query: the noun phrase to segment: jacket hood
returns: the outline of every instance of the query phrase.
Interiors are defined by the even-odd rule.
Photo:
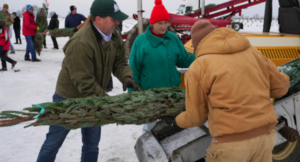
[[[224,28],[220,28],[216,29],[206,36],[198,45],[195,53],[196,57],[196,58],[207,54],[231,54],[239,52],[244,50],[250,47],[250,43],[248,39],[239,33],[232,29],[223,27]]]
[[[55,12],[54,15],[50,18],[57,18],[58,16]]]

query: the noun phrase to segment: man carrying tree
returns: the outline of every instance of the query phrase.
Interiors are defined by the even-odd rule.
[[[107,96],[105,89],[109,81],[111,71],[123,84],[123,88],[124,92],[128,88],[132,88],[137,91],[139,87],[137,84],[132,78],[132,72],[125,54],[124,44],[121,35],[115,29],[119,22],[125,20],[128,16],[122,12],[120,10],[116,2],[112,0],[95,0],[90,9],[90,21],[85,24],[66,44],[63,49],[65,56],[62,64],[62,68],[58,77],[55,94],[53,96],[53,102],[60,101],[70,98],[78,98],[92,96]],[[59,149],[63,143],[69,131],[60,126],[50,126],[46,139],[39,153],[37,161],[40,162],[53,162]],[[101,127],[83,128],[81,129],[82,135],[82,140],[83,144],[82,149],[81,162],[96,162],[98,158],[99,150],[98,146],[100,141],[101,131]]]
[[[267,58],[253,46],[250,43],[248,39],[233,29],[227,28],[216,28],[207,20],[199,20],[193,26],[191,30],[192,44],[195,50],[196,59],[190,66],[185,75],[186,96],[185,100],[186,110],[180,114],[175,118],[170,116],[160,117],[169,124],[185,128],[200,126],[208,121],[210,135],[212,136],[211,144],[207,150],[206,162],[272,162],[272,152],[276,139],[276,128],[277,120],[274,108],[270,98],[279,98],[286,94],[290,86],[289,77],[279,71],[275,64]]]

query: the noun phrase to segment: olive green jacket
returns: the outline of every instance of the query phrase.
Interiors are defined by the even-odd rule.
[[[109,43],[106,43],[91,21],[83,26],[66,44],[63,48],[65,55],[62,65],[62,68],[58,77],[56,88],[56,93],[65,98],[77,98],[91,96],[95,95],[100,96],[106,96],[105,89],[109,81],[112,72],[122,83],[124,77],[128,76],[132,78],[132,72],[125,54],[124,43],[119,33],[115,30]]]
[[[13,19],[10,13],[9,12],[5,13],[2,11],[0,11],[0,15],[3,15],[3,18],[5,22],[5,27],[9,33],[9,29],[10,25],[14,24],[13,23]]]

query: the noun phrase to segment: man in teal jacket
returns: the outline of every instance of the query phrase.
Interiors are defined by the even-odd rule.
[[[170,20],[169,14],[160,1],[156,0],[156,5],[152,11],[150,20],[150,24],[144,33],[138,36],[134,43],[130,53],[129,64],[133,73],[133,77],[139,86],[140,85],[143,90],[147,90],[151,88],[168,87],[178,87],[181,82],[181,75],[178,71],[176,67],[184,68],[188,68],[191,63],[196,59],[194,55],[189,55],[185,49],[182,43],[177,36],[177,35],[167,30]],[[153,122],[148,124],[144,125],[143,132],[148,131],[152,129],[157,122]]]

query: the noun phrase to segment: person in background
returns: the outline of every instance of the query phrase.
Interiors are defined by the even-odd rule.
[[[151,25],[147,27],[145,33],[139,35],[134,42],[131,51],[129,59],[129,64],[133,72],[133,76],[135,81],[140,85],[143,90],[147,90],[151,88],[170,87],[179,87],[181,80],[181,75],[179,71],[178,73],[177,67],[186,68],[196,59],[194,54],[189,55],[185,49],[182,43],[176,34],[168,31],[168,27],[170,23],[170,16],[168,12],[163,5],[161,0],[156,0],[155,5],[152,11],[150,19],[150,23]],[[143,133],[152,129],[155,126],[156,122],[155,120],[154,122],[144,125],[143,129]]]
[[[10,50],[10,54],[15,54],[15,51],[13,46],[11,42],[11,40],[13,33],[13,29],[12,31],[13,27],[12,26],[14,25],[11,25],[9,31],[9,36]]]
[[[86,20],[86,17],[81,14],[77,13],[77,10],[76,6],[72,5],[71,7],[70,5],[70,9],[71,13],[67,15],[67,16],[65,20],[65,28],[74,28],[81,24],[81,22]]]
[[[13,11],[12,16],[14,20],[13,27],[15,35],[16,41],[14,44],[22,44],[21,38],[20,35],[20,31],[21,27],[20,23],[20,19],[17,15],[15,11],[14,13]]]
[[[27,45],[26,47],[25,60],[26,61],[38,62],[42,60],[36,58],[36,52],[34,47],[34,43],[33,43],[35,32],[39,30],[39,28],[36,24],[34,20],[35,16],[33,14],[33,6],[31,5],[27,5],[27,12],[26,10],[23,14],[23,21],[22,32],[25,37]],[[31,53],[32,59],[30,59],[29,53]]]
[[[5,27],[5,21],[1,19],[0,20],[0,55],[2,67],[0,70],[1,71],[7,71],[7,68],[6,61],[12,64],[12,69],[14,68],[17,62],[8,57],[7,58],[7,53],[10,48],[9,42],[9,38],[7,29]]]
[[[192,27],[191,32],[192,44],[195,50],[196,59],[190,66],[185,75],[186,99],[185,97],[186,110],[176,117],[170,116],[160,117],[168,124],[182,128],[201,126],[208,120],[209,130],[212,139],[209,148],[207,149],[206,162],[272,162],[272,153],[276,140],[276,125],[278,122],[274,108],[270,98],[279,98],[287,93],[290,85],[289,77],[279,71],[275,64],[253,46],[252,46],[247,38],[231,28],[216,28],[207,20],[199,20]]]
[[[8,32],[9,32],[9,29],[10,27],[13,23],[13,19],[11,15],[8,11],[9,7],[8,4],[3,4],[3,8],[1,12],[0,10],[0,15],[3,15],[3,19],[5,22],[5,27]]]
[[[55,12],[51,12],[50,15],[51,18],[50,23],[48,27],[48,30],[52,30],[60,28],[59,27],[59,23],[58,16]],[[57,42],[56,37],[52,36],[51,37],[54,47],[54,49],[59,49]]]
[[[72,38],[66,43],[63,49],[65,56],[62,64],[62,68],[59,74],[54,95],[53,96],[53,102],[65,100],[69,98],[79,98],[91,96],[106,96],[108,95],[104,92],[112,72],[123,84],[123,88],[124,92],[128,88],[139,89],[139,87],[132,78],[132,72],[125,54],[123,39],[115,28],[120,22],[129,17],[121,11],[115,1],[111,0],[95,0],[90,9],[90,21],[88,22],[74,34]],[[49,127],[49,132],[38,156],[37,162],[54,162],[58,151],[70,131],[63,127],[53,125]],[[81,162],[95,162],[98,160],[99,150],[98,144],[99,145],[101,134],[101,126],[93,126],[95,127],[81,128],[83,147],[82,145]]]

